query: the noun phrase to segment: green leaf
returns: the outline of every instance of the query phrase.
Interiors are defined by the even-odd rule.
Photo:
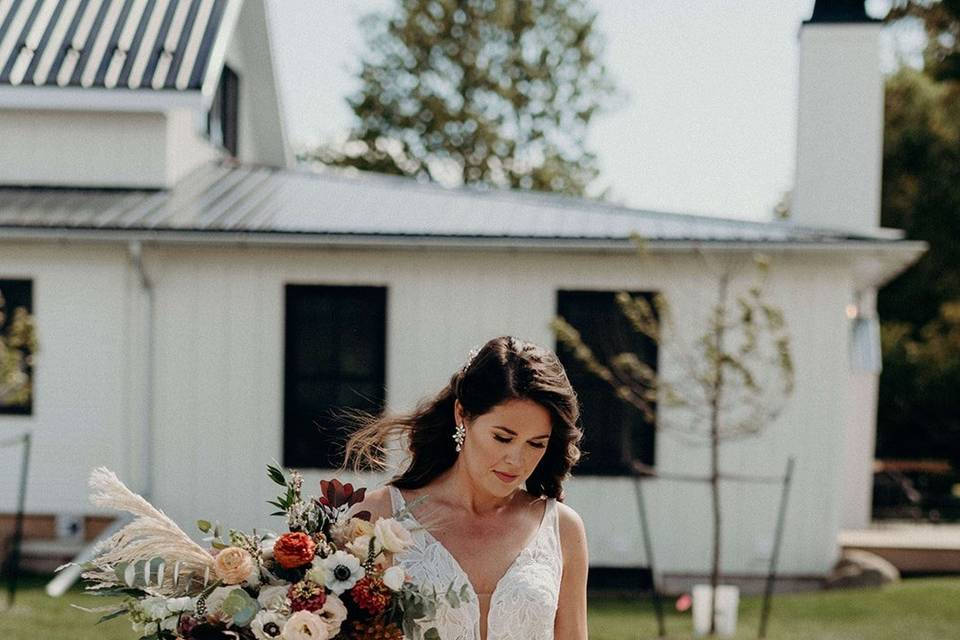
[[[200,531],[204,533],[208,533],[211,529],[212,525],[209,521],[203,520],[197,520],[197,526]]]
[[[231,617],[235,626],[242,627],[248,626],[260,609],[258,601],[254,599],[242,589],[235,589],[225,598],[221,607],[222,611],[227,615]]]
[[[431,627],[425,631],[423,636],[424,640],[440,640],[440,636],[438,631],[435,627]]]
[[[267,465],[268,475],[271,480],[277,484],[281,486],[286,486],[286,479],[282,471],[278,468],[271,465]]]
[[[127,613],[127,609],[120,609],[105,615],[98,619],[95,624],[99,624],[103,622],[108,621],[115,618]]]

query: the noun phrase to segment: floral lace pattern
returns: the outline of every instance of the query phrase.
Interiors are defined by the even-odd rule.
[[[534,537],[519,554],[498,582],[491,597],[486,640],[552,640],[562,574],[562,558],[556,500],[548,499],[542,521]],[[479,602],[467,576],[451,553],[412,517],[402,521],[411,531],[415,544],[397,558],[399,565],[421,585],[434,587],[443,594],[452,583],[457,591],[465,585],[472,598],[456,608],[449,607],[442,598],[435,619],[424,624],[423,628],[436,627],[442,640],[481,640]],[[406,505],[399,490],[389,485],[394,512]]]

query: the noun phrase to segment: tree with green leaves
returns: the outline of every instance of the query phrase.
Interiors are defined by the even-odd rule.
[[[348,100],[357,120],[346,142],[321,147],[304,158],[335,165],[433,180],[449,185],[485,185],[582,195],[597,174],[596,157],[584,148],[589,121],[613,94],[613,87],[602,61],[603,41],[594,27],[596,16],[585,0],[400,0],[392,15],[368,15],[362,23],[369,49],[359,74],[362,89]]]
[[[929,76],[936,80],[960,80],[960,0],[894,0],[893,5],[886,19],[889,23],[904,20],[917,20],[922,25],[927,37],[924,53],[924,69]]]
[[[884,288],[877,299],[881,319],[884,366],[880,379],[877,456],[883,458],[951,458],[955,469],[960,469],[960,400],[952,390],[960,387],[960,318],[955,311],[960,304],[960,167],[960,80],[935,80],[929,73],[904,67],[887,80],[886,91],[882,225],[905,229],[908,238],[927,241],[930,250],[910,269]]]
[[[629,351],[615,354],[604,360],[595,355],[596,349],[585,343],[576,327],[558,316],[551,325],[560,343],[592,374],[610,384],[617,397],[647,416],[656,429],[668,431],[691,446],[707,446],[710,452],[710,469],[706,476],[672,474],[678,479],[709,484],[711,491],[712,531],[710,582],[712,595],[710,611],[716,611],[717,587],[720,583],[722,526],[721,481],[752,481],[760,479],[720,469],[720,448],[724,442],[756,436],[776,421],[793,391],[795,375],[789,333],[782,309],[768,301],[762,285],[769,266],[769,258],[759,254],[746,260],[741,256],[725,258],[695,252],[705,266],[704,278],[716,285],[714,302],[702,319],[702,329],[694,336],[684,335],[675,324],[666,297],[658,293],[650,300],[624,292],[617,293],[617,304],[635,332],[657,344],[662,359],[671,361],[670,373],[664,373],[644,362],[638,354]],[[750,286],[744,286],[745,267],[752,262],[757,280]],[[654,259],[638,237],[641,260]],[[715,635],[715,615],[710,615],[710,636]],[[656,406],[664,409],[652,420]]]

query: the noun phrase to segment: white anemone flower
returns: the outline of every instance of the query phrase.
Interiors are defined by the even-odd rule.
[[[254,618],[251,623],[250,628],[257,640],[274,640],[281,637],[284,626],[288,618],[278,612],[261,610]]]
[[[359,559],[349,553],[338,550],[324,560],[324,565],[327,570],[325,586],[338,595],[351,588],[365,575],[365,570],[361,565]]]

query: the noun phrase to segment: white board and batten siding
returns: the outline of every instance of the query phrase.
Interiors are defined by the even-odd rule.
[[[663,255],[642,271],[633,257],[514,252],[199,249],[165,247],[145,250],[145,265],[155,287],[154,500],[187,528],[200,517],[242,528],[280,526],[276,519],[265,518],[273,488],[264,475],[265,464],[282,456],[283,418],[284,288],[286,284],[387,286],[387,401],[393,409],[406,409],[441,387],[472,347],[495,335],[514,334],[551,346],[555,343],[547,323],[555,315],[557,289],[658,289],[671,298],[679,318],[700,317],[714,292],[689,288],[699,267],[690,255]],[[81,263],[80,250],[37,246],[33,250],[36,301],[47,359],[39,360],[35,417],[39,458],[49,460],[31,473],[31,510],[74,511],[85,501],[84,478],[93,464],[109,464],[136,485],[140,481],[137,407],[129,406],[139,389],[135,376],[143,346],[125,343],[124,328],[138,324],[142,307],[136,280],[123,251],[104,254],[103,265]],[[850,388],[847,360],[846,287],[838,279],[839,264],[797,257],[775,264],[769,289],[790,320],[799,383],[790,407],[762,438],[724,446],[723,459],[727,470],[745,473],[780,474],[789,454],[799,460],[781,563],[783,573],[805,575],[826,572],[833,562],[839,520],[843,423]],[[710,520],[707,488],[654,479],[645,485],[659,572],[701,574],[706,566]],[[568,503],[585,517],[593,566],[645,566],[631,480],[583,477],[568,483]],[[740,574],[763,574],[771,547],[779,488],[748,486],[724,488],[724,571]],[[664,432],[657,441],[657,463],[663,471],[705,472],[706,450],[693,450]],[[84,395],[98,399],[78,426],[75,412]],[[306,472],[310,484],[331,474],[317,470]],[[63,261],[77,251],[76,262],[52,268],[42,264]],[[90,311],[79,319],[73,310],[83,305],[89,295]],[[4,494],[2,510],[11,510],[11,496]],[[87,287],[70,291],[82,274]],[[60,385],[49,381],[59,368]]]

